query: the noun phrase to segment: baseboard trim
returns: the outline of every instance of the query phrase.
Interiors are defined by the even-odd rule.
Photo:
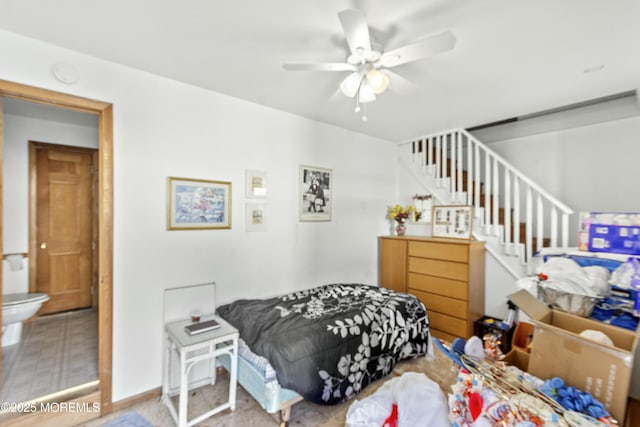
[[[124,399],[112,403],[111,412],[115,412],[127,409],[139,403],[160,397],[162,389],[158,387]]]

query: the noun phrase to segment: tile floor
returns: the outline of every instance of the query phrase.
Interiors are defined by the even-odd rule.
[[[97,311],[89,309],[45,316],[24,324],[20,343],[2,348],[2,366],[3,378],[0,387],[0,402],[22,402],[98,379],[98,354]]]

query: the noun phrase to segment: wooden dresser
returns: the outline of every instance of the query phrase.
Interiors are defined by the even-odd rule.
[[[485,253],[484,242],[479,241],[409,236],[398,237],[392,236],[379,237],[379,285],[391,289],[416,295],[427,307],[432,335],[452,342],[456,337],[467,338],[473,335],[474,321],[483,316],[485,301]]]

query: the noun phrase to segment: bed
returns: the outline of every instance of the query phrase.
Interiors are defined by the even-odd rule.
[[[218,307],[217,314],[239,329],[241,341],[238,381],[268,412],[282,411],[283,422],[287,423],[291,405],[303,399],[322,404],[336,404],[353,398],[372,382],[389,374],[398,361],[433,354],[429,331],[429,322],[425,307],[415,296],[378,287],[360,284],[330,284],[267,299],[243,299]]]

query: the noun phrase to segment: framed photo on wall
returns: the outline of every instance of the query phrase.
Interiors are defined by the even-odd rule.
[[[313,166],[300,165],[299,170],[299,221],[331,221],[332,192],[333,188],[332,175],[332,170]]]
[[[449,206],[434,206],[432,214],[432,237],[441,237],[467,239],[471,239],[472,223],[473,218],[472,213],[472,206],[464,205],[453,205]]]
[[[267,172],[263,171],[251,170],[246,170],[246,198],[259,198],[263,199],[267,197]]]
[[[170,177],[168,177],[168,193],[167,226],[168,230],[222,229],[231,229],[231,204],[232,182]]]
[[[246,232],[262,232],[267,231],[266,214],[266,203],[246,203]]]

